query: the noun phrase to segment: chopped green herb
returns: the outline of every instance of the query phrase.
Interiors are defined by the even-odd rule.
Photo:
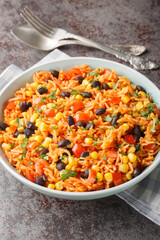
[[[48,161],[48,156],[49,155],[45,154],[38,157]]]
[[[119,155],[120,154],[127,156],[127,154],[123,152],[119,151]]]
[[[150,131],[155,132],[156,132],[155,128],[155,124],[156,126],[159,122],[159,120],[158,119],[154,119],[153,121],[153,125],[151,129],[150,130]]]
[[[56,102],[54,106],[52,106],[53,109],[57,109],[57,104]]]
[[[42,97],[40,104],[41,103],[46,103],[46,97]]]
[[[62,109],[66,107],[65,106],[64,103],[62,106],[58,107],[58,109]]]
[[[75,90],[71,88],[69,88],[73,91],[69,92],[74,95],[80,94],[82,93],[77,90]]]
[[[37,112],[39,115],[42,111],[41,106],[40,108],[38,108]]]
[[[67,155],[63,155],[58,158],[60,161],[61,161],[69,157]]]
[[[129,94],[130,98],[132,95],[130,92]]]
[[[106,155],[104,154],[103,158],[106,162],[107,158]]]
[[[21,150],[22,148],[24,152],[26,149],[26,147],[28,143],[28,138],[24,138],[23,141],[23,143],[21,145]]]
[[[100,74],[98,73],[100,72],[96,73],[92,71],[93,72],[88,73],[87,76],[96,76],[96,77]]]
[[[112,118],[112,117],[109,116],[111,115],[108,115],[104,117],[103,120],[109,122],[111,122]]]
[[[39,145],[39,148],[45,149],[43,148],[46,148],[41,145]]]
[[[97,141],[99,139],[97,138],[91,137],[90,135],[86,134],[84,134],[90,138],[92,138],[92,139]]]
[[[16,118],[15,120],[19,125],[19,127],[22,127],[23,125],[23,120],[19,118]]]
[[[52,129],[57,130],[58,128],[58,126],[54,125],[56,126],[51,126]]]
[[[39,153],[39,149],[37,149],[39,148],[35,149],[36,153]]]
[[[135,145],[131,144],[124,140],[124,142],[128,144],[129,146],[133,146]]]
[[[106,130],[105,128],[99,127],[99,129]]]
[[[153,112],[154,106],[157,104],[154,103],[152,103],[148,105],[147,108],[149,108],[145,111],[141,110],[140,113],[142,116],[146,118],[147,116],[148,118],[149,113]]]
[[[44,113],[43,118],[46,118],[46,114],[45,115]]]
[[[93,79],[89,81],[91,82],[89,83],[91,83],[95,80]]]
[[[119,81],[117,81],[117,82],[113,87],[114,90],[116,90],[119,84]]]
[[[137,152],[140,148],[140,143],[138,143],[135,145],[135,146]]]
[[[119,148],[123,146],[125,144],[123,143],[121,144],[117,144],[117,147],[115,148]]]
[[[150,94],[151,95],[149,91],[146,95],[147,98],[150,98]]]
[[[140,97],[138,93],[134,92],[133,96],[139,98]]]
[[[94,121],[89,120],[88,123],[94,123]]]
[[[99,86],[95,87],[99,90],[101,90],[101,87]]]
[[[69,133],[75,128],[71,128],[66,131]]]
[[[11,149],[13,149],[13,148],[15,145],[15,143],[11,143],[13,144],[10,144]]]
[[[24,151],[22,155],[18,160],[18,161],[22,161],[25,154],[25,153]]]
[[[65,180],[69,178],[70,177],[75,177],[77,173],[77,172],[70,170],[62,170],[61,173],[61,180]]]
[[[98,144],[104,142],[102,141],[95,141],[94,144],[94,146],[97,146]]]
[[[56,96],[55,95],[57,90],[54,91],[49,94],[49,99],[56,99]]]
[[[29,161],[29,164],[32,165],[33,165],[33,162]]]

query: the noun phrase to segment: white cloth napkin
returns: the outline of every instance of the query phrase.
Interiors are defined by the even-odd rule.
[[[142,181],[129,189],[125,191],[118,194],[116,195],[126,202],[140,213],[142,214],[157,224],[160,225],[160,166],[158,166],[151,174]],[[14,65],[10,65],[0,76],[0,90],[10,81],[16,76],[23,72],[20,68]],[[52,61],[52,60],[61,59],[66,59],[70,57],[61,51],[57,49],[50,53],[34,66]]]

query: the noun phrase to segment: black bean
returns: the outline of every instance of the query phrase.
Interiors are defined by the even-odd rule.
[[[88,123],[86,127],[87,130],[89,130],[92,126],[94,130],[95,127],[95,124],[93,123]]]
[[[108,90],[109,88],[108,84],[107,83],[103,83],[102,86],[103,89]]]
[[[85,128],[86,127],[86,123],[82,121],[80,121],[75,124],[75,125],[80,127],[84,127]]]
[[[68,139],[64,139],[59,142],[58,143],[58,147],[63,147],[61,148],[66,147],[72,144],[71,143]]]
[[[84,173],[80,174],[81,177],[85,179],[87,179],[89,176],[89,171],[87,170],[85,170]]]
[[[54,81],[51,79],[47,79],[44,81],[48,83],[48,81]]]
[[[31,102],[27,102],[26,105],[26,110],[28,110],[31,106],[32,108],[32,103]]]
[[[36,177],[35,182],[39,185],[44,186],[45,181],[44,181],[42,177]]]
[[[139,141],[140,137],[144,137],[144,134],[139,125],[135,125],[133,131],[134,137],[137,143]]]
[[[132,174],[133,178],[138,176],[141,172],[139,168],[137,168],[139,167],[135,168]]]
[[[15,132],[14,132],[13,136],[16,138],[19,134],[23,134],[22,133],[17,131]]]
[[[65,148],[71,153],[69,154],[73,155],[72,149],[70,148]]]
[[[68,125],[70,126],[74,125],[74,118],[73,117],[69,115],[67,118]]]
[[[56,166],[56,168],[60,171],[64,169],[65,169],[65,164],[63,162],[59,162]]]
[[[47,92],[49,90],[45,87],[39,87],[37,90],[41,95]]]
[[[51,134],[49,134],[48,137],[52,139],[53,139],[53,135]]]
[[[38,129],[37,128],[34,123],[27,121],[26,124],[27,128],[34,131],[34,130]]]
[[[9,127],[6,123],[0,122],[0,129],[1,131],[5,131],[6,128]]]
[[[100,87],[101,86],[101,82],[99,81],[93,81],[91,84],[92,89],[93,88]]]
[[[89,152],[88,151],[84,151],[83,153],[82,151],[82,155],[81,153],[80,158],[84,158],[89,156]]]
[[[27,110],[26,106],[26,102],[25,101],[23,102],[21,101],[19,106],[21,111],[23,112]]]
[[[61,92],[60,96],[65,98],[66,97],[70,97],[71,93],[67,91],[63,91],[65,92]]]
[[[55,77],[58,78],[59,76],[59,72],[55,70],[52,70],[51,74]]]
[[[91,98],[92,97],[92,93],[90,92],[88,92],[82,91],[81,94],[84,98]]]
[[[47,154],[49,151],[49,150],[45,148],[41,150],[39,156]]]
[[[95,114],[97,115],[101,115],[105,113],[106,112],[106,108],[100,108],[96,110]]]
[[[76,80],[81,84],[84,79],[83,77],[79,76],[78,77],[77,75]]]
[[[29,138],[34,132],[34,131],[27,128],[25,130],[24,128],[24,133],[27,138]]]
[[[139,91],[147,92],[146,91],[142,86],[138,85],[137,84],[136,89]]]
[[[121,114],[119,113],[118,112],[117,116],[113,117],[113,118],[111,122],[112,127],[113,126],[117,124],[117,120],[118,120]]]
[[[43,172],[42,177],[44,181],[45,182],[49,181],[48,180],[45,174]]]

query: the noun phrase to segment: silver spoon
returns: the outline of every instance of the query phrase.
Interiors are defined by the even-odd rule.
[[[92,46],[88,45],[87,44],[78,40],[57,40],[49,38],[41,34],[37,31],[35,29],[28,27],[24,26],[22,27],[16,27],[12,28],[11,33],[20,40],[30,46],[37,49],[45,51],[49,51],[53,49],[57,48],[61,46],[72,44],[77,45],[82,45],[90,47]],[[144,46],[134,45],[111,45],[109,46],[115,49],[128,54],[128,53],[134,55],[140,55],[146,50]]]

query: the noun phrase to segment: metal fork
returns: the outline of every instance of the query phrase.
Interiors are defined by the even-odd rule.
[[[159,66],[155,63],[150,61],[151,60],[140,58],[141,57],[136,57],[129,54],[126,54],[114,49],[109,46],[106,46],[99,43],[93,41],[84,37],[80,36],[70,33],[63,29],[59,28],[54,28],[50,25],[46,23],[37,16],[27,7],[26,6],[22,12],[21,11],[21,16],[33,27],[42,34],[50,38],[53,38],[57,40],[68,39],[75,39],[85,43],[106,52],[111,54],[117,57],[118,58],[130,63],[131,65],[137,69],[154,69],[158,67]]]

